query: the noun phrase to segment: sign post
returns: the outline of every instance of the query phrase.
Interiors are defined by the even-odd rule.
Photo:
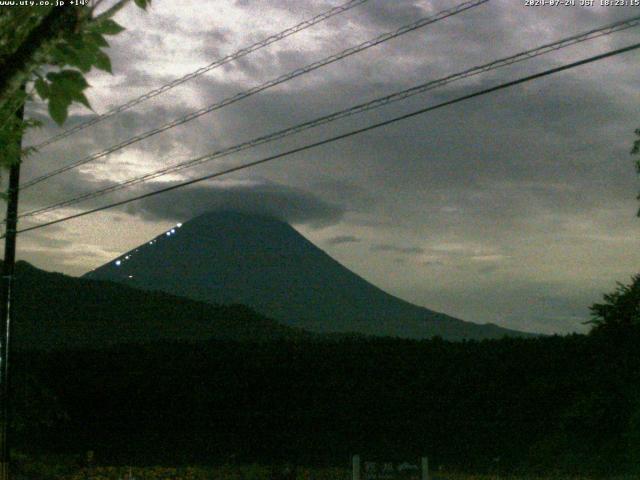
[[[428,457],[421,457],[420,466],[409,462],[396,463],[392,462],[377,462],[366,460],[362,463],[364,469],[361,468],[361,457],[358,455],[353,455],[352,462],[353,480],[430,480]]]
[[[430,480],[429,469],[428,457],[422,457],[421,460],[421,467],[422,475],[421,480]]]

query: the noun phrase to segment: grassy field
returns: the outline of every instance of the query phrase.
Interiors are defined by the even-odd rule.
[[[29,472],[24,472],[24,477],[33,480],[47,480],[51,479],[68,480],[269,480],[273,479],[271,467],[256,465],[243,466],[201,467],[196,466],[175,468],[165,467],[117,467],[101,466],[88,469],[78,469],[74,471],[62,467],[57,471],[50,466],[45,472],[42,468]],[[432,472],[431,480],[591,480],[587,477],[563,476],[538,476],[480,475],[440,472]],[[296,480],[351,480],[351,470],[343,468],[310,468],[298,467]],[[618,477],[617,480],[626,480],[626,477]]]

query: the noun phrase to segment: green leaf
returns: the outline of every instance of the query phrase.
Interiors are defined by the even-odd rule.
[[[66,120],[69,105],[74,101],[81,103],[91,109],[89,102],[83,92],[89,85],[80,71],[67,69],[60,72],[51,72],[46,76],[49,81],[49,112],[51,116],[58,124],[62,124]]]
[[[76,34],[71,34],[64,37],[66,42],[69,46],[75,50],[81,50],[84,48],[85,42],[84,38],[80,35]]]
[[[85,35],[86,39],[91,42],[97,46],[101,48],[103,47],[108,48],[109,44],[100,33],[96,32],[90,32]]]
[[[90,71],[96,59],[94,53],[87,49],[82,50],[78,51],[78,60],[74,66],[78,67],[82,72],[86,73]]]
[[[124,31],[124,27],[123,27],[114,21],[110,19],[106,19],[96,23],[92,31],[104,35],[116,35],[121,32]]]
[[[80,42],[77,47],[71,47],[72,52],[67,55],[69,62],[69,64],[78,68],[85,73],[90,71],[95,61],[95,54],[100,51],[100,47],[90,42]]]
[[[150,4],[150,0],[149,1],[145,0],[134,0],[136,5],[140,8],[144,10],[147,8],[148,4]]]
[[[76,65],[82,61],[78,57],[77,51],[73,49],[68,45],[62,44],[53,49],[51,53],[53,61],[55,64],[61,67],[67,65],[78,66]]]
[[[112,70],[110,58],[104,52],[100,51],[96,54],[94,64],[96,68],[107,72],[112,74]]]
[[[87,107],[87,108],[92,110],[92,108],[88,100],[84,94],[84,93],[80,91],[81,92],[73,92],[72,97],[73,100],[78,102],[81,103]]]
[[[59,72],[52,72],[47,74],[47,78],[50,82],[59,84],[67,89],[73,89],[82,90],[88,87],[89,85],[82,74],[76,70],[71,70],[67,69]]]
[[[48,98],[49,96],[50,91],[49,90],[49,86],[45,80],[41,78],[38,78],[35,82],[35,87],[36,91],[40,97],[44,100]]]
[[[68,115],[68,109],[69,103],[60,98],[52,97],[49,102],[48,109],[49,113],[51,117],[58,125],[62,125],[66,119]]]

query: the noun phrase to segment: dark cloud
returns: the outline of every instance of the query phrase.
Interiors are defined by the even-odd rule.
[[[388,2],[381,2],[374,8],[363,8],[361,19],[362,24],[371,29],[378,29],[384,31],[391,29],[395,27],[415,21],[420,18],[435,13],[437,8],[434,5],[422,6],[415,2],[404,2],[401,6],[396,3]]]
[[[361,241],[361,238],[351,235],[340,235],[329,238],[325,242],[326,244],[331,245],[337,245],[349,243],[356,243]]]
[[[417,247],[406,247],[389,244],[376,244],[369,249],[373,252],[388,252],[404,254],[409,255],[418,255],[424,253],[424,249]]]
[[[342,218],[344,211],[339,207],[320,200],[309,193],[281,185],[269,184],[231,186],[218,186],[210,184],[202,186],[194,186],[173,192],[167,195],[151,197],[129,206],[127,210],[147,220],[162,220],[183,221],[213,210],[232,210],[248,213],[273,216],[293,224],[303,224],[318,228],[334,224]]]

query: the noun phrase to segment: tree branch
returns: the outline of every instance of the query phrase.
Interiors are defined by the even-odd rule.
[[[77,13],[73,8],[54,8],[45,16],[38,26],[33,29],[14,53],[8,57],[0,67],[2,74],[0,78],[0,99],[7,99],[18,90],[29,75],[38,65],[32,60],[47,43],[67,31],[73,31],[76,25]]]
[[[112,17],[114,15],[120,10],[128,3],[131,1],[129,0],[120,0],[114,5],[110,8],[96,17],[95,16],[95,21],[98,21],[103,19]]]

